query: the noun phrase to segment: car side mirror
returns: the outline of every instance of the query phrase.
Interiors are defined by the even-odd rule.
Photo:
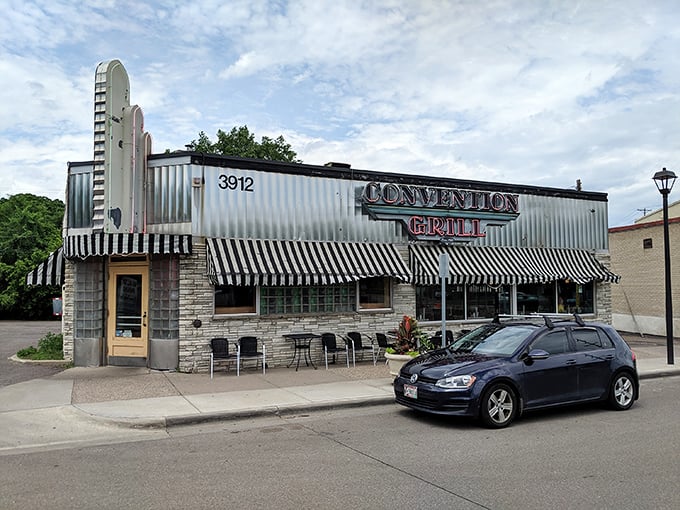
[[[534,361],[539,360],[543,360],[547,359],[550,355],[547,351],[540,349],[534,349],[529,352],[527,359],[528,360]]]

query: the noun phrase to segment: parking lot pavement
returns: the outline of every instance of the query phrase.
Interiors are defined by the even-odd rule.
[[[6,386],[38,378],[48,377],[64,370],[64,365],[49,363],[40,364],[34,363],[18,363],[7,359],[19,350],[31,346],[37,347],[38,341],[48,333],[57,334],[61,332],[61,320],[51,321],[0,321],[0,387]]]

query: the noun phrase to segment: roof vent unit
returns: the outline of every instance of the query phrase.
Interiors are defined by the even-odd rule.
[[[328,167],[337,168],[344,168],[348,169],[351,168],[351,164],[347,163],[335,162],[327,162],[324,166]]]

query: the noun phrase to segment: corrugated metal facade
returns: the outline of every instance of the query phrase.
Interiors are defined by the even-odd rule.
[[[481,238],[472,244],[491,246],[568,248],[604,250],[608,249],[607,225],[608,219],[607,202],[588,200],[580,200],[562,197],[542,196],[524,194],[520,196],[520,216],[503,227],[488,227],[486,238]]]
[[[147,198],[149,231],[161,232],[171,228],[177,232],[178,223],[191,222],[191,233],[198,236],[228,238],[283,239],[407,243],[409,239],[401,224],[395,221],[375,221],[362,209],[361,195],[367,180],[345,179],[339,170],[337,179],[332,174],[332,167],[316,173],[298,174],[248,168],[222,167],[191,163],[190,157],[177,155],[150,161],[147,176]],[[519,217],[502,227],[487,227],[487,237],[475,239],[472,244],[494,246],[543,247],[607,250],[607,201],[601,199],[601,194],[583,193],[583,199],[562,196],[549,189],[534,188],[535,193],[519,193]],[[388,183],[391,174],[381,174],[381,183]],[[464,181],[451,180],[450,186],[455,187]],[[429,185],[425,177],[421,185]],[[496,190],[503,185],[494,184]]]
[[[69,167],[69,174],[67,184],[67,197],[68,216],[67,228],[89,228],[92,226],[93,210],[93,169],[92,164],[84,167]]]
[[[191,221],[191,185],[192,169],[190,165],[182,164],[170,164],[148,168],[146,177],[147,199],[147,223],[162,224],[184,223]]]

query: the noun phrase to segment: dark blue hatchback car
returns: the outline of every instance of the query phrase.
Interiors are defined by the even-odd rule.
[[[430,413],[475,417],[491,428],[505,427],[525,411],[592,401],[606,401],[616,410],[628,410],[639,396],[639,383],[634,352],[610,325],[598,323],[585,323],[578,315],[572,319],[546,317],[499,320],[484,325],[459,338],[447,347],[423,354],[404,365],[394,382],[396,401],[410,408]]]

